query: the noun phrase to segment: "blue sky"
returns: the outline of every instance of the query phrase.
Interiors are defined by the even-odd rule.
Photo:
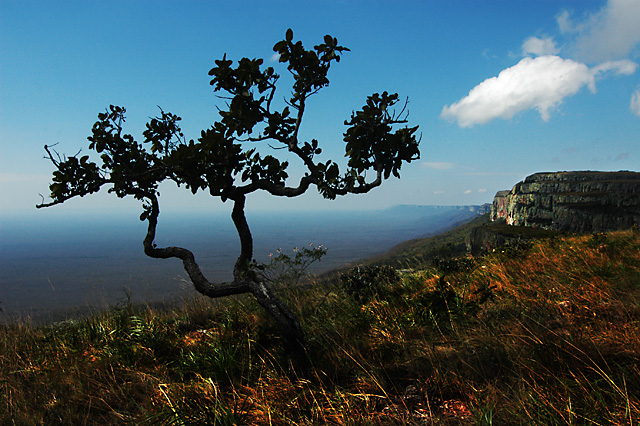
[[[140,138],[147,119],[158,114],[158,106],[180,116],[186,138],[194,139],[217,118],[216,105],[221,104],[210,87],[207,72],[224,53],[230,59],[262,57],[286,79],[286,73],[273,58],[272,48],[290,26],[308,48],[330,33],[351,50],[330,71],[331,85],[309,100],[302,136],[319,139],[327,158],[342,160],[344,121],[373,92],[390,91],[409,98],[410,123],[420,125],[422,159],[403,167],[400,180],[391,179],[370,193],[326,201],[314,192],[294,200],[275,199],[265,194],[253,194],[247,203],[247,209],[327,209],[384,208],[395,204],[458,205],[490,203],[496,191],[509,188],[528,175],[540,171],[577,170],[640,170],[640,0],[563,0],[305,1],[54,1],[1,0],[0,11],[0,214],[35,214],[40,192],[46,195],[53,166],[43,159],[43,145],[57,143],[58,151],[73,155],[81,149],[88,154],[86,138],[99,113],[111,104],[127,107],[127,131]],[[136,200],[121,200],[106,194],[96,194],[52,208],[60,212],[83,211],[140,213]],[[170,185],[161,188],[162,211],[203,211],[230,208],[205,195],[195,197]],[[278,92],[282,99],[290,93],[285,85]]]

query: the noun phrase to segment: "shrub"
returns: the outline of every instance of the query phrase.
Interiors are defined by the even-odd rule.
[[[395,268],[388,266],[366,266],[358,265],[346,273],[341,275],[340,282],[345,291],[356,300],[361,303],[365,303],[382,293],[385,287],[399,282],[401,278],[399,274]]]

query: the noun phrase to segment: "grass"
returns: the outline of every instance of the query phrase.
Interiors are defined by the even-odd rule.
[[[307,350],[313,367],[307,378],[291,379],[276,326],[250,297],[236,297],[214,302],[200,297],[165,311],[123,304],[99,315],[44,327],[23,322],[0,326],[0,424],[14,425],[241,425],[640,425],[640,233],[631,230],[603,234],[546,238],[476,258],[463,258],[437,263],[435,268],[403,270],[397,279],[376,280],[375,274],[364,275],[367,293],[357,294],[337,281],[324,285],[282,289],[283,296],[298,311],[307,335]]]
[[[431,264],[431,260],[435,257],[443,257],[460,256],[467,252],[466,241],[469,237],[471,230],[482,225],[489,226],[489,215],[485,214],[461,225],[440,234],[427,238],[409,240],[398,245],[382,255],[368,259],[367,263],[376,264],[384,264],[399,268],[418,268]]]

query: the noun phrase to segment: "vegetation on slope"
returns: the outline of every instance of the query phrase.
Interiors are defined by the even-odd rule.
[[[437,257],[450,257],[461,256],[465,254],[467,250],[466,243],[473,229],[482,226],[486,226],[490,223],[489,214],[485,214],[442,233],[426,238],[412,239],[399,244],[387,252],[379,256],[369,259],[367,263],[380,265],[382,264],[392,266],[398,268],[419,268],[427,265],[431,265],[433,259]]]
[[[34,327],[25,323],[0,327],[0,423],[22,425],[174,424],[339,425],[428,425],[432,424],[505,425],[634,425],[640,421],[640,232],[629,230],[605,234],[553,237],[497,251],[480,258],[462,258],[436,262],[435,268],[419,268],[398,272],[386,267],[359,267],[331,285],[282,288],[281,293],[297,310],[307,334],[311,373],[304,379],[289,376],[276,325],[250,297],[238,296],[220,304],[199,298],[167,312],[135,308],[127,304],[91,318],[48,327]]]

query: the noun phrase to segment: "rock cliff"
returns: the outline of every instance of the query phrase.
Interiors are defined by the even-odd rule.
[[[529,176],[523,181],[516,184],[511,191],[499,191],[495,196],[491,210],[491,221],[505,219],[508,225],[522,226],[570,232],[601,232],[632,227],[634,224],[640,226],[640,173],[627,171],[611,172],[573,171],[571,172],[537,173]]]

